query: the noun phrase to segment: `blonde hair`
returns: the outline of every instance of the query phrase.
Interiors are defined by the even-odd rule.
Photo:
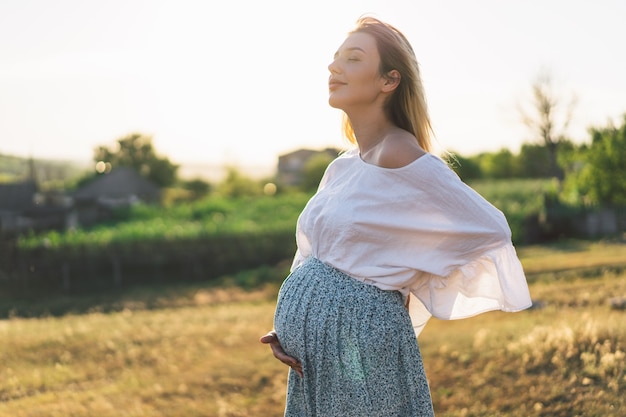
[[[397,126],[413,134],[417,139],[418,144],[425,150],[430,152],[432,148],[431,135],[433,133],[418,64],[415,54],[407,38],[396,28],[373,17],[363,17],[358,19],[356,28],[349,33],[367,33],[374,37],[380,57],[380,75],[385,76],[392,70],[397,70],[401,77],[399,85],[385,104],[385,111],[390,120]],[[342,126],[343,133],[350,142],[354,144],[356,140],[353,128],[349,119],[344,112]]]

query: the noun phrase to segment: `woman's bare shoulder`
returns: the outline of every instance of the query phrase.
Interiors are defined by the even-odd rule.
[[[381,144],[376,160],[376,165],[385,168],[401,168],[410,164],[421,157],[427,152],[419,146],[415,137],[408,132],[400,130],[389,135]]]

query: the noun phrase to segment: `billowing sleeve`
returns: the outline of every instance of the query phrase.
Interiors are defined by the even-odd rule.
[[[515,312],[530,307],[532,303],[523,269],[511,240],[511,233],[504,214],[461,181],[453,171],[441,162],[436,163],[427,177],[431,183],[422,188],[419,219],[429,219],[428,224],[419,220],[414,222],[417,247],[413,250],[424,251],[415,265],[415,274],[408,288],[411,295],[409,310],[417,335],[431,316],[448,320],[465,318],[485,312],[496,310]]]

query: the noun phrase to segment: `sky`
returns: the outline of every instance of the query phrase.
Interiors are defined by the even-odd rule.
[[[466,155],[506,148],[517,153],[520,144],[534,139],[521,120],[519,109],[531,103],[530,85],[542,70],[552,74],[555,90],[565,103],[574,94],[578,100],[568,134],[577,142],[587,141],[589,126],[604,126],[611,120],[619,122],[626,109],[626,57],[624,53],[626,1],[620,0],[360,0],[262,1],[252,0],[205,1],[175,0],[0,0],[0,154],[91,162],[96,145],[112,146],[118,138],[136,132],[152,136],[156,152],[179,164],[212,164],[234,166],[275,167],[278,155],[302,148],[345,147],[340,128],[340,112],[327,105],[328,64],[359,16],[368,14],[389,22],[402,31],[413,45],[420,65],[438,147]]]

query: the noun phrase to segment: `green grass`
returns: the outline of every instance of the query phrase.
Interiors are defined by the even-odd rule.
[[[469,185],[485,198],[510,216],[516,217],[520,215],[525,215],[533,213],[542,213],[544,206],[544,194],[554,189],[555,185],[551,180],[541,179],[511,179],[509,180],[476,180],[469,183]]]
[[[79,229],[62,233],[51,232],[40,235],[21,236],[18,242],[19,247],[28,249],[41,247],[56,248],[84,246],[93,247],[105,246],[113,242],[132,242],[156,240],[173,241],[180,239],[190,239],[205,235],[215,235],[245,232],[259,232],[294,229],[297,217],[309,198],[306,194],[293,193],[271,196],[231,199],[212,197],[193,203],[178,204],[172,207],[165,207],[138,205],[126,210],[117,212],[115,218],[108,222],[88,229]]]
[[[271,328],[277,288],[287,265],[279,265],[275,269],[247,272],[223,278],[220,283],[137,288],[121,293],[105,293],[96,298],[67,298],[79,307],[57,317],[45,314],[35,318],[14,317],[0,322],[0,416],[14,417],[39,416],[51,417],[230,416],[282,416],[286,383],[286,368],[273,358],[268,348],[258,343],[258,337]],[[531,293],[544,307],[517,313],[489,313],[461,321],[431,320],[419,339],[438,417],[623,416],[626,409],[626,312],[611,310],[605,301],[612,296],[626,296],[626,273],[609,268],[615,260],[623,260],[624,243],[568,241],[558,245],[527,247],[519,251],[523,264],[532,272]],[[595,273],[558,275],[564,266],[583,267],[589,263],[595,265]],[[41,306],[52,306],[58,299],[39,299]],[[1,300],[6,307],[11,300]]]

